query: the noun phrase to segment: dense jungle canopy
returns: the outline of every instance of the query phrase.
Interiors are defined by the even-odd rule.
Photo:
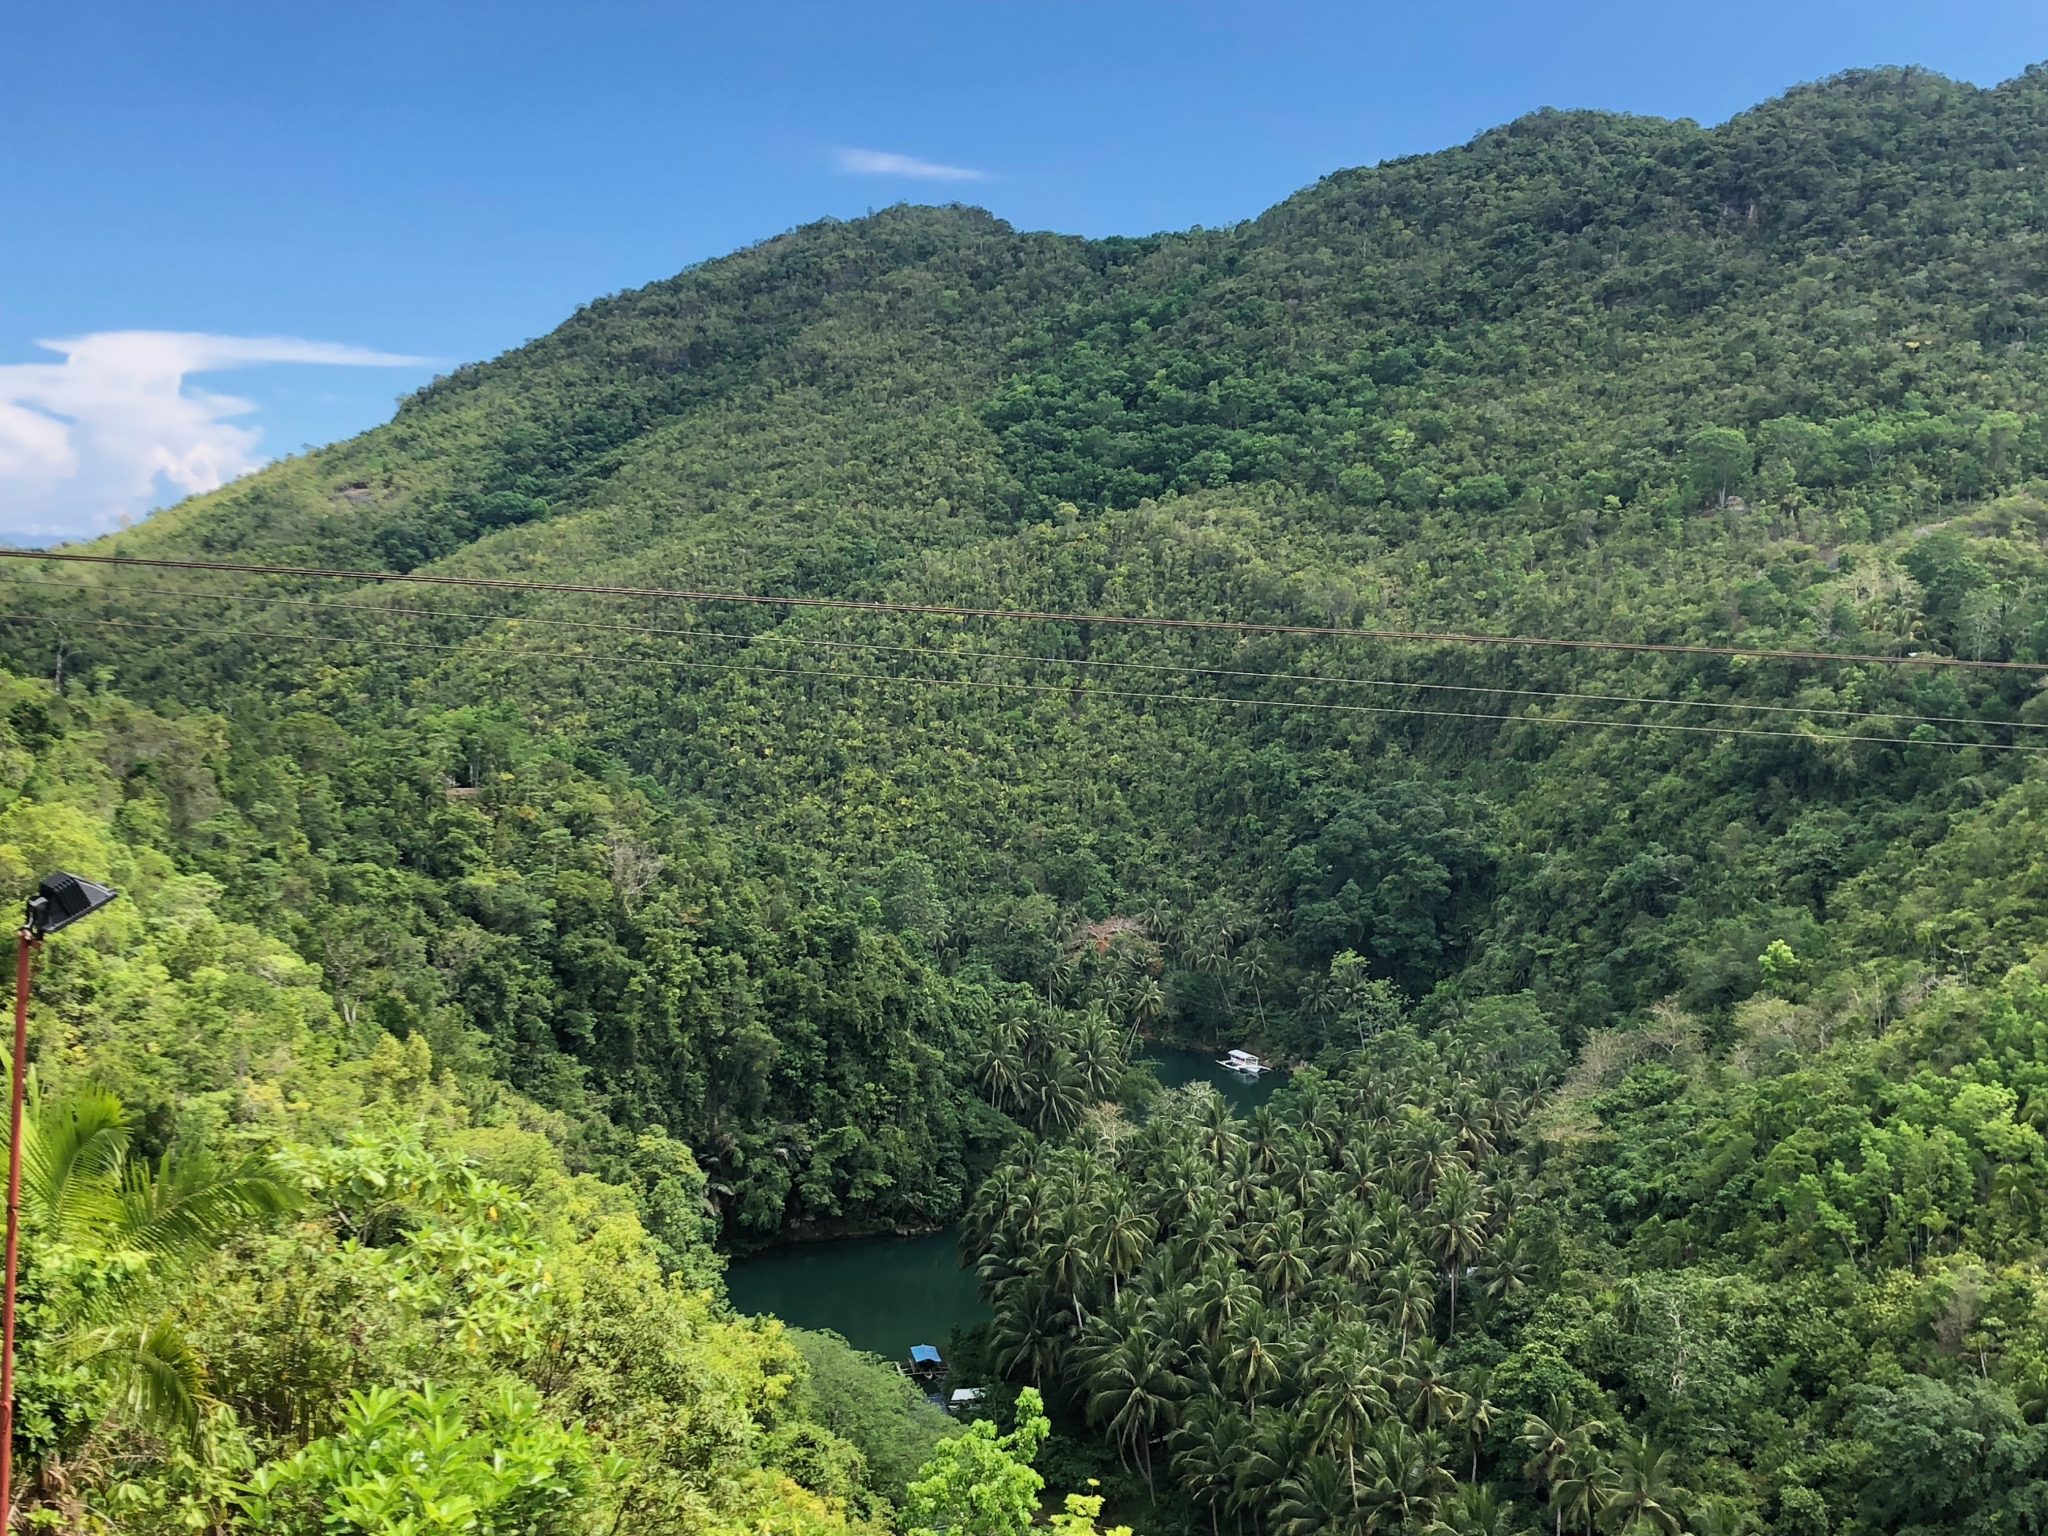
[[[436,381],[362,437],[284,461],[85,549],[96,556],[504,579],[504,587],[5,560],[0,861],[19,888],[55,864],[121,885],[126,902],[50,946],[37,1026],[37,1142],[105,1187],[32,1205],[22,1449],[39,1509],[124,1530],[1006,1530],[1031,1507],[1044,1424],[1027,1396],[1006,1431],[952,1439],[872,1360],[725,1309],[713,1245],[939,1225],[960,1215],[996,1319],[974,1349],[995,1381],[1042,1391],[1060,1458],[1144,1530],[2015,1532],[2048,1528],[2048,698],[2048,70],[1984,91],[1914,69],[1855,73],[1797,89],[1721,125],[1546,110],[1440,153],[1334,174],[1241,226],[1106,241],[1018,231],[972,207],[903,207],[803,228],[584,309],[543,339]],[[1197,1090],[1149,1101],[1137,1035],[1259,1047],[1304,1069],[1251,1121]],[[529,590],[518,582],[859,600],[882,610]],[[918,606],[1251,622],[1253,631],[948,616]],[[1679,647],[1627,650],[1434,642],[1450,632]]]

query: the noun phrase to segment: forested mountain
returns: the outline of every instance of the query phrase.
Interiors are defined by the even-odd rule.
[[[598,1243],[613,1199],[649,1288],[716,1341],[700,1210],[736,1245],[804,1231],[934,1226],[963,1210],[995,1310],[991,1362],[1118,1449],[1150,1522],[1262,1530],[2028,1530],[2048,1508],[2039,957],[2048,935],[2038,859],[2048,642],[2048,70],[1985,91],[1904,69],[1802,87],[1721,126],[1544,111],[1441,153],[1334,175],[1243,226],[1104,242],[1018,232],[976,209],[905,207],[806,228],[585,309],[551,335],[421,390],[385,426],[194,499],[84,552],[135,559],[399,571],[434,584],[10,560],[10,868],[66,859],[147,870],[129,937],[78,940],[97,969],[52,993],[42,1071],[118,1091],[151,1155],[199,1144],[285,1158],[303,1197],[412,1113],[376,1105],[398,1059],[434,1099],[404,1220],[353,1210],[236,1240],[307,1246],[476,1222],[448,1179],[523,1187],[549,1243]],[[740,1519],[779,1465],[836,1520],[886,1519],[887,1488],[824,1428],[783,1424],[762,1401],[729,1446],[748,1493],[664,1485],[673,1530]],[[1258,1044],[1315,1066],[1251,1125],[1199,1098],[1121,1115],[1131,1031]],[[572,1420],[649,1466],[695,1429],[623,1428],[504,1341],[437,1413],[527,1415],[544,1460]],[[376,1427],[242,1386],[218,1391],[247,1455],[307,1498]],[[203,1456],[121,1497],[222,1510]],[[960,608],[1249,622],[1206,630],[920,612]],[[881,609],[619,596],[575,585],[860,600]],[[240,1383],[225,1323],[180,1290],[206,1369]],[[1643,643],[1636,651],[1429,641],[1444,632]],[[366,1085],[331,1105],[293,1085],[311,1061]],[[46,1469],[80,1450],[54,1414],[29,1428]],[[503,1149],[469,1124],[539,1133]]]

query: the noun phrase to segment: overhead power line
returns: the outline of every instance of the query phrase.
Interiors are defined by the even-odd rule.
[[[1904,725],[1955,725],[2021,731],[2048,731],[2048,723],[1990,720],[1977,717],[1818,705],[1781,704],[1492,685],[1210,666],[1196,663],[1143,662],[984,649],[963,649],[793,635],[781,629],[750,633],[701,628],[640,625],[536,615],[495,613],[314,599],[257,592],[222,592],[125,584],[119,588],[44,578],[0,576],[5,584],[147,596],[177,603],[236,602],[315,611],[339,611],[375,617],[407,617],[481,624],[533,625],[650,638],[690,638],[737,645],[780,644],[809,649],[917,656],[953,661],[982,660],[1223,679],[1519,698],[1554,701],[1856,720],[1880,719]]]
[[[2048,663],[2002,661],[1923,655],[1894,655],[1578,638],[1292,624],[1257,621],[979,607],[959,605],[541,581],[519,578],[465,576],[417,571],[405,572],[22,550],[0,550],[3,559],[375,583],[398,583],[600,596],[627,599],[754,605],[1021,622],[1043,622],[1477,646],[1568,649],[1735,658],[1767,661],[1932,667],[2048,674]]]
[[[938,688],[963,688],[1088,698],[1355,715],[1422,717],[1577,728],[1797,740],[1811,743],[1968,748],[2033,755],[2048,754],[2046,745],[1821,732],[1771,728],[1614,720],[1610,719],[1238,697],[1228,695],[1160,692],[998,679],[922,676],[685,660],[551,649],[478,655],[479,662],[583,660],[619,668],[650,667],[696,672],[750,674]],[[283,641],[299,645],[351,645],[468,654],[474,647],[436,642],[344,639],[340,637],[230,628],[220,629],[136,620],[85,618],[72,621],[90,626]],[[0,614],[5,622],[43,622],[47,614]]]

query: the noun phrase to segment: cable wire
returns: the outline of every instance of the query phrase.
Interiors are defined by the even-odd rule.
[[[1575,649],[1798,662],[1908,666],[2048,673],[2048,662],[1999,661],[1914,654],[1905,656],[1655,642],[1288,624],[1270,622],[998,608],[872,600],[538,581],[518,578],[461,576],[417,571],[406,572],[0,549],[0,559],[37,560],[131,568],[151,568],[378,583],[403,583],[706,603],[724,603],[1012,621],[1218,631],[1450,645]]]
[[[934,657],[950,660],[987,660],[1258,681],[1295,682],[1335,687],[1393,689],[1647,707],[1891,721],[1906,725],[1954,725],[2020,731],[2048,731],[2048,723],[1897,711],[1656,696],[1218,667],[1191,663],[1158,663],[1066,657],[1035,653],[837,640],[772,631],[750,634],[700,628],[632,625],[524,614],[474,614],[458,610],[333,601],[256,593],[232,593],[127,585],[120,587],[0,575],[0,582],[120,595],[140,594],[180,601],[244,602],[313,610],[340,610],[368,615],[447,619],[476,624],[538,625],[639,636],[693,638],[733,644],[781,643],[806,648]]]
[[[512,652],[480,661],[576,660],[658,667],[717,674],[738,673],[948,688],[976,688],[1083,697],[1376,716],[1424,717],[1582,728],[1784,739],[1814,743],[1873,744],[1893,747],[1928,746],[2048,755],[2048,746],[1935,738],[1920,739],[1747,727],[1600,719],[1291,700],[1250,699],[1230,696],[1097,688],[996,679],[942,678],[637,657],[615,654],[551,650]],[[173,633],[292,641],[296,644],[369,644],[420,651],[467,653],[470,647],[429,642],[340,640],[334,637],[239,629],[204,629],[193,626],[110,619],[77,620],[90,626],[168,631]],[[44,621],[46,614],[0,614],[0,622]]]

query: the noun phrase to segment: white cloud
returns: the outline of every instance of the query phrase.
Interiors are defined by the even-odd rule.
[[[976,169],[938,163],[900,154],[859,148],[841,148],[834,153],[840,171],[851,174],[887,176],[925,180],[974,181],[987,179],[987,173]]]
[[[0,365],[0,535],[28,544],[105,532],[169,497],[207,491],[261,465],[258,429],[236,422],[256,409],[246,400],[186,386],[191,375],[274,363],[420,368],[429,360],[345,345],[280,337],[241,337],[167,331],[117,331],[37,343],[62,361]]]

